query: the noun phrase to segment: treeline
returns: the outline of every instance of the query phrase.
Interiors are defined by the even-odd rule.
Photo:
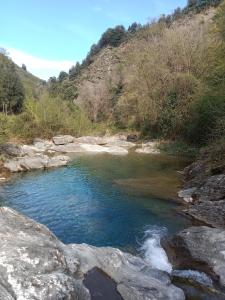
[[[184,16],[189,14],[190,16],[190,13],[194,13],[196,14],[201,12],[210,7],[216,7],[223,1],[221,0],[188,0],[187,4],[183,9],[179,7],[176,8],[172,14],[167,15],[163,15],[159,18],[159,22],[164,22],[168,25],[169,25],[173,22],[184,17]]]
[[[66,79],[73,80],[74,80],[79,76],[81,71],[93,62],[94,56],[98,54],[102,49],[108,46],[114,47],[118,47],[119,46],[124,42],[128,40],[133,37],[133,36],[138,30],[142,28],[142,25],[138,23],[135,22],[129,26],[127,30],[126,30],[124,26],[120,25],[119,25],[114,28],[108,28],[102,35],[100,39],[97,43],[92,45],[89,52],[86,57],[81,63],[77,62],[76,65],[72,66],[67,74],[65,71],[61,71],[58,77],[59,78],[54,77],[50,77],[49,81],[51,85],[52,84],[55,85],[54,88],[56,88],[56,84],[58,82],[60,83]]]
[[[119,25],[114,28],[109,28],[103,33],[101,37],[97,43],[92,45],[85,59],[81,63],[77,62],[76,65],[72,66],[68,73],[61,71],[58,78],[52,77],[48,80],[52,83],[61,82],[66,79],[73,80],[79,76],[82,69],[86,67],[92,63],[95,55],[99,53],[102,49],[108,46],[114,47],[118,47],[124,42],[134,37],[134,35],[142,29],[146,29],[150,24],[142,25],[139,23],[133,22],[126,31],[125,26]],[[176,8],[172,14],[166,15],[161,15],[157,22],[163,22],[169,25],[180,18],[182,18],[186,15],[191,13],[199,13],[205,9],[212,7],[216,7],[220,4],[222,0],[188,0],[186,7],[182,9],[179,7]]]

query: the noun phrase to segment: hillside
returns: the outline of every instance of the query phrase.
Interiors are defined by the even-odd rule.
[[[79,74],[74,80],[70,81],[76,91],[76,96],[75,103],[81,106],[87,113],[90,118],[95,122],[115,118],[117,113],[117,107],[120,111],[124,105],[124,96],[127,102],[128,95],[134,87],[132,83],[132,77],[136,77],[137,67],[143,62],[143,68],[148,66],[148,58],[151,41],[152,30],[160,30],[160,24],[151,24],[142,29],[130,39],[124,42],[118,47],[109,47],[104,48],[97,54],[92,57],[92,63],[81,70]],[[188,35],[194,30],[198,36],[198,32],[206,30],[211,22],[215,12],[215,8],[211,8],[197,15],[188,15],[174,22],[172,26],[167,30],[169,34],[173,31],[179,31],[174,34],[184,34]],[[201,40],[193,40],[197,38],[192,35],[193,42],[197,48]],[[127,118],[121,125],[125,128],[129,121]],[[145,74],[144,78],[148,76],[148,70],[143,70]],[[130,110],[132,102],[126,108],[126,112]],[[143,87],[143,83],[139,82],[138,85]],[[187,53],[180,53],[180,55],[187,55]],[[179,43],[179,39],[173,43]],[[187,48],[185,52],[191,50]],[[138,92],[135,89],[134,93]]]
[[[44,89],[46,85],[45,81],[40,79],[29,72],[16,65],[15,64],[15,68],[18,75],[23,85],[25,90],[25,94],[27,99],[31,98],[35,99],[39,99],[44,90]]]
[[[105,132],[112,129],[118,131],[138,131],[142,137],[176,141],[199,147],[205,146],[221,139],[224,131],[224,73],[224,24],[223,16],[225,8],[224,1],[218,9],[219,1],[188,1],[188,5],[182,10],[177,8],[172,15],[162,16],[156,21],[142,26],[136,23],[132,24],[127,30],[122,26],[111,27],[103,33],[97,44],[92,46],[84,61],[71,67],[69,73],[61,72],[58,78],[51,77],[46,85],[39,79],[17,66],[12,66],[17,72],[18,78],[24,89],[24,99],[12,112],[22,112],[21,116],[17,115],[18,123],[16,133],[9,130],[11,136],[18,135],[31,138],[37,135],[51,136],[60,133],[69,133],[76,135],[86,132]],[[27,128],[30,128],[28,137]]]

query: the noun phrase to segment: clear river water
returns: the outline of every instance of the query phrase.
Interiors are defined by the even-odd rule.
[[[126,156],[113,156],[108,154],[88,155],[76,155],[69,166],[45,171],[37,171],[14,175],[10,181],[0,186],[0,206],[8,206],[46,225],[61,240],[65,243],[86,243],[97,246],[111,246],[140,255],[154,267],[171,273],[172,267],[165,252],[160,243],[161,236],[171,235],[186,227],[191,226],[190,221],[177,212],[178,205],[176,195],[182,181],[177,171],[182,169],[189,163],[184,159],[177,157],[161,155],[144,155],[131,153]],[[185,291],[188,300],[211,300],[224,299],[192,286],[178,283]],[[202,281],[206,276],[195,272],[194,277],[199,277]],[[185,271],[190,276],[194,271]]]
[[[151,235],[151,228],[154,232],[172,234],[187,226],[188,220],[176,213],[177,204],[170,199],[175,198],[180,182],[177,170],[181,170],[188,162],[180,158],[161,155],[143,155],[132,153],[127,156],[93,155],[83,155],[75,156],[73,161],[69,166],[45,171],[36,171],[23,174],[14,175],[12,181],[0,186],[0,205],[9,206],[30,217],[46,225],[65,243],[86,243],[98,246],[112,246],[131,251],[136,251],[143,243],[147,233]]]

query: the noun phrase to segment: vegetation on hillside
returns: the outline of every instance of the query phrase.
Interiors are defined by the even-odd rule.
[[[19,72],[11,71],[17,68],[5,54],[1,54],[2,66],[0,70],[4,76],[0,76],[0,103],[1,107],[0,124],[0,136],[7,138],[14,137],[31,138],[35,136],[49,136],[60,133],[70,133],[76,135],[81,135],[104,123],[105,128],[110,125],[122,130],[133,130],[141,132],[143,136],[167,139],[199,146],[207,146],[210,151],[222,152],[224,148],[225,124],[225,24],[225,1],[220,4],[212,20],[211,12],[208,7],[216,7],[222,1],[214,0],[191,0],[184,9],[176,9],[171,16],[161,16],[158,20],[144,26],[134,23],[126,31],[122,25],[109,30],[104,33],[97,44],[93,45],[85,60],[70,69],[69,73],[61,72],[57,78],[52,77],[46,85],[42,82],[31,86],[32,79],[24,66]],[[98,60],[105,59],[109,62],[111,58],[103,55],[107,50],[116,57],[112,67],[107,65],[107,75],[96,74],[97,78],[92,78],[89,72]],[[100,68],[104,67],[104,63],[99,66],[95,66],[94,72]],[[7,86],[7,82],[15,86]]]
[[[56,134],[67,134],[80,135],[91,131],[95,128],[82,111],[70,101],[66,101],[56,96],[54,97],[49,93],[45,82],[39,79],[28,72],[25,67],[21,68],[14,64],[8,56],[5,50],[1,48],[0,59],[0,142],[4,142],[11,139],[20,139],[31,140],[35,137],[51,137]]]

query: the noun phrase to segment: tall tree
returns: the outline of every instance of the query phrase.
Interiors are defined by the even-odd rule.
[[[15,66],[13,62],[8,59],[5,55],[6,54],[0,54],[0,110],[6,114],[11,113],[15,113],[20,111],[22,107],[25,95],[23,86],[17,73],[16,72]]]

